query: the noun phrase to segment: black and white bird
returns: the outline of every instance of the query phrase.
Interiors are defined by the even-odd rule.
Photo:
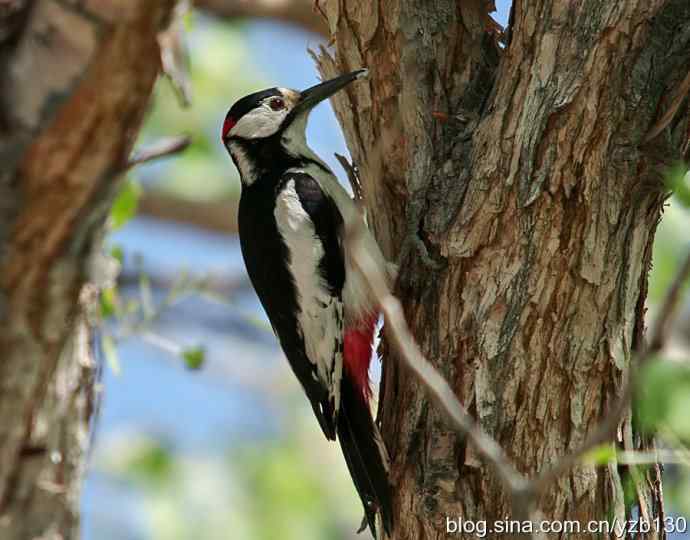
[[[364,506],[366,522],[376,538],[377,520],[389,535],[392,527],[391,493],[388,475],[388,456],[379,431],[372,418],[369,403],[371,392],[368,373],[375,327],[379,310],[363,277],[353,265],[343,236],[346,225],[363,218],[353,201],[329,168],[307,145],[305,131],[309,114],[315,105],[367,74],[367,70],[359,70],[324,82],[301,92],[283,88],[272,88],[249,95],[236,102],[228,112],[222,128],[222,140],[240,174],[242,186],[238,220],[242,252],[249,276],[284,352],[308,398],[325,436],[330,440],[338,438],[351,475]],[[364,246],[389,277],[391,272],[373,236],[367,232]]]

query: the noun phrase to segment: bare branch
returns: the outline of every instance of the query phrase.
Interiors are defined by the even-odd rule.
[[[334,155],[344,169],[346,173],[353,192],[355,201],[359,203],[359,202],[363,201],[363,187],[356,167],[348,161],[346,157],[335,152]]]
[[[138,165],[164,157],[166,157],[181,152],[187,148],[191,142],[191,138],[185,134],[180,136],[170,137],[159,140],[148,147],[141,150],[137,150],[133,152],[126,166],[126,170],[130,169]]]
[[[213,231],[228,234],[237,234],[237,221],[236,217],[238,206],[237,201],[232,199],[226,199],[218,201],[192,201],[156,191],[145,191],[140,200],[138,210],[139,214],[163,220],[178,222]]]
[[[690,465],[688,458],[687,452],[674,450],[660,450],[653,452],[646,452],[624,451],[616,453],[615,458],[615,462],[620,465],[642,465],[658,463],[667,464],[675,464],[687,466]]]
[[[610,412],[587,439],[578,449],[563,457],[552,468],[545,471],[533,480],[531,488],[537,494],[543,491],[555,480],[570,470],[580,462],[583,456],[596,447],[610,440],[614,435],[629,406],[632,399],[634,386],[637,379],[637,370],[639,366],[644,365],[652,355],[664,349],[668,333],[667,329],[670,325],[676,313],[676,309],[683,283],[690,277],[690,252],[676,274],[661,305],[654,331],[648,345],[631,361],[629,373],[620,397]]]
[[[346,240],[355,265],[364,276],[380,306],[386,322],[384,330],[391,343],[395,345],[401,359],[419,380],[428,396],[448,418],[452,427],[471,441],[479,453],[492,468],[511,494],[514,508],[521,516],[531,518],[533,506],[539,496],[556,480],[581,462],[584,456],[597,446],[612,440],[619,425],[630,405],[636,378],[636,367],[642,364],[656,351],[665,345],[664,333],[657,338],[658,348],[647,347],[632,360],[629,373],[620,396],[611,411],[578,449],[564,456],[551,468],[531,479],[527,479],[519,473],[497,442],[482,430],[466,411],[444,378],[424,357],[412,336],[405,320],[401,304],[389,290],[384,276],[362,244],[364,226],[362,222],[347,225]],[[672,317],[678,298],[678,291],[690,272],[690,254],[677,274],[661,308],[666,325]],[[624,452],[618,454],[618,462],[622,464],[638,464],[660,462],[677,463],[688,458],[677,453],[661,453],[658,458],[649,453]]]
[[[613,408],[579,448],[564,456],[551,468],[546,470],[531,480],[529,489],[536,497],[544,492],[550,485],[577,465],[582,462],[582,458],[594,448],[612,440],[620,423],[629,407],[632,396],[633,378],[631,373],[627,380],[622,393]]]
[[[328,37],[328,28],[325,22],[313,9],[313,4],[311,0],[195,0],[195,6],[220,17],[229,18],[242,18],[246,17],[257,18],[273,18],[285,22],[293,24],[326,38]]]
[[[187,45],[185,40],[186,34],[184,19],[191,8],[189,0],[179,0],[174,10],[172,19],[167,28],[158,33],[157,37],[161,53],[161,63],[162,71],[170,81],[177,96],[181,107],[188,107],[191,103],[192,92],[190,70],[190,63]]]
[[[238,291],[250,288],[250,283],[247,276],[243,274],[237,275],[210,274],[197,276],[191,274],[188,278],[189,284],[197,293],[216,298],[229,298]],[[163,290],[172,290],[177,284],[180,278],[179,275],[172,276],[164,274],[154,275],[148,275],[151,287]],[[117,280],[119,286],[138,286],[141,277],[139,273],[130,271],[124,271],[119,275]]]
[[[524,491],[526,484],[524,477],[515,469],[502,449],[491,436],[485,433],[466,411],[444,378],[422,354],[410,332],[404,317],[401,304],[392,294],[388,288],[385,277],[363,245],[364,224],[358,220],[353,224],[347,224],[346,239],[355,265],[363,275],[380,306],[386,322],[384,330],[387,336],[396,347],[399,357],[417,378],[430,398],[448,418],[456,431],[470,440],[484,459],[489,463],[511,494]]]

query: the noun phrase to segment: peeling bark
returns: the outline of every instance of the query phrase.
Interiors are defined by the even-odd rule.
[[[79,486],[88,448],[90,424],[97,401],[97,371],[91,354],[92,332],[91,321],[96,307],[99,279],[104,278],[99,257],[101,229],[121,172],[125,166],[161,64],[157,33],[166,27],[174,2],[170,0],[151,2],[70,2],[41,0],[15,3],[23,9],[21,18],[14,12],[11,26],[0,20],[0,28],[11,28],[0,35],[0,71],[3,75],[0,97],[0,349],[4,355],[0,367],[0,535],[3,539],[78,538]]]
[[[676,102],[690,68],[690,4],[685,0],[625,0],[617,2],[555,0],[515,1],[505,50],[489,32],[486,1],[331,0],[325,4],[336,53],[322,49],[318,62],[325,77],[364,66],[371,69],[369,84],[356,84],[333,101],[355,163],[360,167],[370,220],[387,257],[401,261],[397,293],[405,304],[407,318],[425,355],[444,373],[467,408],[527,475],[542,470],[580,445],[614,403],[633,351],[641,344],[651,246],[664,198],[663,169],[688,153],[689,108]],[[411,378],[399,371],[392,350],[385,349],[380,416],[393,463],[397,540],[446,538],[446,516],[500,521],[511,514],[511,505],[500,484],[470,448],[450,431]],[[582,465],[560,480],[539,502],[545,518],[586,520],[631,516],[623,502],[622,467],[598,468]],[[652,469],[636,494],[641,515],[663,516],[659,469]],[[620,428],[617,444],[629,450],[650,444],[635,433],[629,417]],[[671,123],[663,116],[671,106],[679,111]],[[662,121],[667,124],[657,135],[648,133]]]

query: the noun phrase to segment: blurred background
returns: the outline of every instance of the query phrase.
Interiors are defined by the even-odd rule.
[[[139,144],[143,147],[164,137],[189,133],[193,143],[181,154],[142,165],[131,172],[112,212],[108,249],[121,266],[118,282],[103,296],[100,348],[103,361],[103,398],[87,480],[82,496],[83,540],[176,540],[351,539],[363,514],[338,447],[325,441],[309,406],[284,359],[245,274],[234,226],[239,187],[238,175],[219,139],[220,126],[231,103],[246,94],[273,85],[302,89],[319,81],[314,63],[307,51],[325,43],[322,37],[301,27],[273,21],[222,19],[192,10],[183,17],[190,64],[191,104],[184,109],[169,79],[160,79]],[[649,301],[652,314],[681,261],[689,227],[687,210],[673,201],[667,210],[657,236]],[[323,104],[313,113],[308,131],[311,146],[344,178],[333,153],[348,154],[329,104]],[[690,513],[687,478],[676,472],[668,492],[679,492],[672,502],[678,511]],[[509,1],[497,1],[496,21],[507,24]],[[683,418],[690,413],[690,401],[668,405]],[[686,345],[681,337],[674,341],[674,354],[684,358]],[[668,374],[660,373],[658,384],[663,389]]]

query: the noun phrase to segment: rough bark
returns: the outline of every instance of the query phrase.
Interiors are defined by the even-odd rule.
[[[425,355],[444,373],[467,408],[527,475],[542,470],[581,444],[617,398],[631,355],[643,338],[643,315],[652,242],[663,199],[662,169],[688,151],[688,100],[662,131],[650,141],[645,135],[672,105],[669,99],[690,70],[690,4],[685,0],[622,0],[618,2],[555,0],[515,0],[505,50],[498,45],[487,17],[489,1],[331,0],[325,4],[336,53],[320,52],[320,70],[327,76],[365,66],[371,69],[370,83],[356,85],[333,101],[352,155],[361,172],[369,218],[386,255],[401,262],[397,293],[404,302],[407,318]],[[385,351],[380,417],[393,462],[392,477],[395,487],[396,539],[462,538],[446,533],[446,516],[498,521],[512,515],[511,504],[498,481],[466,443],[455,435],[427,402],[421,387],[397,368],[394,349]],[[582,466],[563,478],[540,500],[540,510],[547,519],[586,520],[631,515],[623,500],[623,468]],[[650,518],[663,514],[659,470],[651,469],[635,496],[641,514]],[[644,444],[628,417],[619,430],[617,444],[630,450]]]
[[[14,1],[0,13],[0,70],[3,78],[0,90],[0,344],[0,537],[9,540],[78,538],[79,483],[85,463],[90,427],[97,401],[97,371],[91,355],[92,329],[90,322],[97,300],[100,234],[112,196],[131,149],[161,63],[157,33],[167,25],[174,0],[151,2],[112,1],[108,2]]]

